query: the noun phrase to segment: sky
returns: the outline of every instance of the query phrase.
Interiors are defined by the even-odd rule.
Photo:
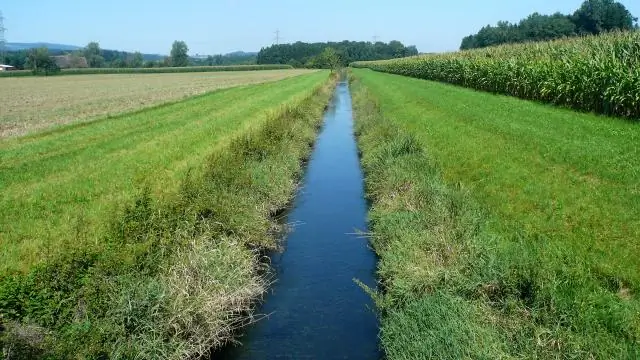
[[[375,37],[380,41],[400,40],[406,45],[416,45],[421,52],[439,52],[456,50],[464,36],[477,32],[482,26],[502,20],[516,22],[534,12],[549,14],[559,11],[566,14],[575,11],[583,0],[446,0],[442,1],[408,0],[326,0],[322,1],[266,0],[185,0],[181,1],[141,0],[80,1],[76,0],[1,0],[0,4],[5,20],[7,42],[47,42],[83,46],[92,41],[98,41],[101,48],[167,55],[174,40],[184,40],[189,47],[191,55],[216,54],[240,50],[256,51],[275,42],[275,31],[279,30],[281,43],[298,41],[313,42],[352,40],[372,41]],[[620,0],[635,17],[640,16],[640,0]]]

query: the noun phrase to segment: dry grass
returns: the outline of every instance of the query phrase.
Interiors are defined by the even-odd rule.
[[[278,80],[310,72],[312,70],[271,70],[267,71],[247,71],[216,73],[135,74],[93,75],[62,76],[58,77],[0,78],[0,97],[3,103],[0,107],[0,138],[18,136],[57,125],[89,121],[101,117],[118,114],[184,98],[223,88]]]

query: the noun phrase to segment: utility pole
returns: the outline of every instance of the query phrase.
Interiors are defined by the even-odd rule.
[[[280,39],[280,32],[278,28],[275,32],[275,44],[278,45],[279,45]]]
[[[1,10],[0,12],[0,63],[4,63],[5,62],[6,54],[6,46],[5,33],[6,29],[4,26],[4,18]]]

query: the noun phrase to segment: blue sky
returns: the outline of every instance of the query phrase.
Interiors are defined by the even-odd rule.
[[[4,12],[7,42],[52,42],[83,46],[90,41],[98,41],[103,48],[166,54],[174,40],[186,40],[192,54],[215,54],[238,50],[255,51],[274,42],[275,30],[279,29],[283,42],[308,41],[372,40],[375,34],[382,41],[399,40],[408,45],[416,45],[421,52],[437,52],[457,49],[463,37],[478,30],[482,25],[493,24],[500,20],[517,21],[535,11],[546,14],[558,11],[568,14],[578,8],[583,0],[447,0],[443,1],[403,0],[384,1],[368,0],[328,0],[320,1],[266,0],[186,0],[182,1],[142,0],[81,1],[73,0],[9,0],[0,2],[0,11]],[[634,16],[640,16],[640,0],[621,0]]]

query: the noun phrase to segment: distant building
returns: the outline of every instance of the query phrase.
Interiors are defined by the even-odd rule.
[[[69,55],[62,55],[60,56],[52,56],[52,58],[60,69],[79,68],[89,68],[86,58],[84,57]]]
[[[0,71],[10,71],[15,70],[17,69],[13,66],[8,65],[0,64]]]

